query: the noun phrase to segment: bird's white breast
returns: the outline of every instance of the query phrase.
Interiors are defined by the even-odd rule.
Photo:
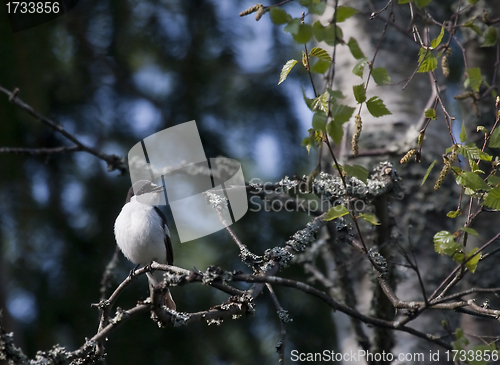
[[[153,260],[163,264],[167,263],[166,250],[164,241],[165,234],[169,234],[168,228],[163,226],[162,220],[155,210],[153,206],[142,204],[136,201],[135,195],[129,203],[125,204],[115,222],[115,237],[118,245],[125,256],[131,261],[136,264],[146,265]]]

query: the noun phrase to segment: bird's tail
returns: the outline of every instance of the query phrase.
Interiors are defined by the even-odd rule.
[[[147,273],[149,284],[151,289],[162,282],[163,278],[163,272],[161,271],[156,271],[158,272],[151,273]],[[176,310],[176,305],[171,295],[170,290],[167,289],[167,291],[164,296],[163,299],[163,304],[168,308],[174,310]]]

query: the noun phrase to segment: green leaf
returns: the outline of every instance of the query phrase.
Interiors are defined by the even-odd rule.
[[[462,248],[462,245],[454,241],[454,237],[450,232],[446,231],[440,231],[434,235],[433,241],[434,243],[434,251],[442,255],[445,254],[445,255],[452,256],[454,253]]]
[[[362,84],[353,86],[353,90],[355,98],[358,104],[359,103],[363,103],[366,99],[366,94],[365,85],[363,82]]]
[[[468,77],[466,81],[468,81],[470,86],[473,91],[478,92],[481,84],[482,83],[482,79],[481,72],[479,67],[474,67],[476,68],[468,68],[466,71]]]
[[[356,39],[352,37],[351,37],[348,42],[347,44],[351,52],[351,53],[355,59],[360,59],[365,57],[359,46],[359,45]]]
[[[435,159],[431,164],[427,170],[425,175],[424,176],[420,186],[424,186],[423,185],[427,179],[430,173],[437,161]]]
[[[306,97],[304,88],[302,88],[303,98],[306,104],[310,110],[312,110],[313,102],[316,99],[310,99]]]
[[[478,175],[479,174],[469,171],[461,171],[461,173],[458,173],[455,177],[457,184],[462,186],[467,187],[475,191],[480,190],[485,190],[487,191],[491,189]]]
[[[328,101],[329,95],[327,91],[326,91],[318,97],[321,103],[321,108],[328,116]]]
[[[368,178],[369,174],[368,170],[362,166],[358,165],[355,165],[351,166],[347,164],[343,167],[348,175],[352,176],[357,178],[365,183],[366,183]]]
[[[491,47],[497,44],[497,30],[495,27],[491,26],[490,27],[489,26],[484,34],[484,41],[481,47]]]
[[[467,139],[468,137],[466,132],[464,122],[462,124],[461,131],[459,136],[460,138],[460,140],[463,144]]]
[[[332,167],[337,170],[340,174],[344,175],[345,174],[343,166],[339,164],[338,165],[334,163],[333,163]]]
[[[420,64],[424,59],[427,55],[431,53],[428,49],[421,47],[419,50],[419,56],[418,63]]]
[[[320,110],[325,111],[323,112],[328,113],[328,93],[326,92],[324,93],[318,97],[312,100],[312,103],[311,108],[313,111]]]
[[[350,107],[345,105],[334,103],[332,103],[331,107],[330,114],[334,119],[336,121],[341,123],[342,124],[348,121],[351,117],[355,109],[354,107]]]
[[[475,159],[469,159],[469,164],[472,172],[479,173],[480,173],[484,174],[485,172],[481,170],[480,171],[478,164],[473,160]]]
[[[328,134],[333,140],[338,146],[342,140],[344,133],[342,125],[344,124],[338,121],[334,120],[327,124],[327,132]]]
[[[327,52],[327,51],[319,47],[313,47],[309,53],[309,57],[315,57],[323,60],[332,61],[331,57],[330,56]]]
[[[447,213],[447,217],[452,218],[452,219],[457,217],[460,214],[460,210],[455,210],[457,211],[451,211]]]
[[[483,203],[485,205],[493,209],[498,210],[500,209],[500,189],[496,187],[491,190],[488,193]]]
[[[483,126],[477,126],[477,130],[475,131],[479,132],[481,131],[486,134],[488,134],[489,133],[487,129]]]
[[[319,20],[315,22],[312,27],[313,31],[313,33],[317,41],[320,42],[324,40],[325,36],[325,27],[321,24]]]
[[[334,118],[327,126],[327,131],[328,135],[332,138],[337,145],[339,145],[343,137],[344,133],[342,126],[344,123],[348,122],[354,112],[355,108],[333,102],[332,103],[330,109],[330,115]]]
[[[383,85],[387,85],[391,83],[391,79],[389,74],[385,68],[376,68],[372,69],[372,73],[371,74],[373,78],[377,85],[381,86]]]
[[[480,28],[477,26],[473,24],[476,18],[475,17],[471,17],[465,24],[464,22],[464,27],[470,28],[471,29],[480,36],[484,35],[483,34]]]
[[[468,0],[468,1],[471,5],[475,5],[479,0]]]
[[[326,60],[320,59],[318,59],[316,63],[310,68],[311,72],[322,74],[323,74],[330,68],[331,64],[331,62]]]
[[[328,26],[324,27],[324,42],[330,46],[334,46],[338,43],[339,39],[341,41],[343,37],[343,33],[341,29],[333,24],[329,24]]]
[[[326,130],[326,125],[327,117],[326,113],[322,112],[317,112],[313,115],[312,124],[313,130],[325,132]]]
[[[347,97],[343,95],[341,91],[337,90],[332,90],[328,88],[327,91],[333,99],[339,99],[337,98],[344,99]]]
[[[426,118],[430,118],[434,120],[437,119],[436,113],[435,109],[431,108],[425,110],[424,114]]]
[[[463,248],[459,251],[452,255],[453,262],[454,261],[459,264],[461,264],[464,260],[466,256],[464,255]]]
[[[432,0],[415,0],[415,4],[416,4],[419,9],[420,7],[420,9],[429,5]]]
[[[376,217],[370,214],[359,213],[359,218],[361,218],[368,222],[369,223],[373,225],[379,225],[381,224],[377,221]]]
[[[486,161],[491,161],[493,157],[483,152],[472,142],[465,145],[462,145],[458,146],[457,152],[465,157],[469,159],[480,159]]]
[[[463,329],[459,328],[457,328],[455,332],[455,337],[458,339],[456,340],[465,339],[465,337]],[[467,343],[463,343],[466,345],[468,345],[468,340]]]
[[[323,15],[324,12],[326,8],[326,2],[318,2],[314,1],[312,2],[314,3],[309,6],[308,7],[310,13],[313,14],[319,15]]]
[[[473,196],[477,198],[477,194],[471,189],[469,188],[465,188],[464,190],[464,194],[468,195],[469,196]]]
[[[297,34],[293,34],[294,41],[300,44],[305,44],[310,40],[313,35],[313,31],[311,26],[308,24],[300,24],[299,27]]]
[[[325,221],[330,221],[332,220],[343,216],[349,214],[349,212],[345,206],[341,205],[336,205],[338,206],[333,207],[328,211],[323,219]]]
[[[310,153],[311,145],[312,145],[311,140],[311,138],[310,137],[306,137],[302,140],[301,145],[305,147],[306,147],[308,154]]]
[[[288,61],[287,61],[285,65],[283,67],[281,72],[280,77],[278,84],[278,85],[285,81],[288,75],[291,70],[295,65],[298,61],[293,59]]]
[[[431,47],[434,49],[440,44],[444,35],[444,27],[442,27],[439,36],[437,38],[431,41]]]
[[[363,78],[363,72],[366,65],[367,65],[368,59],[367,57],[363,57],[354,67],[352,71],[355,75],[360,77]]]
[[[487,361],[486,362],[487,354],[491,359],[491,355],[496,352],[494,350],[498,350],[494,343],[490,344],[492,345],[486,345],[484,344],[471,347],[470,350],[472,354],[475,354],[468,362],[469,365],[487,365],[492,363]],[[471,2],[471,0],[468,1]]]
[[[398,4],[406,4],[411,2],[414,0],[398,0]]]
[[[383,102],[379,97],[375,96],[371,98],[370,98],[366,103],[368,110],[372,116],[377,117],[379,117],[392,114],[386,107]]]
[[[339,6],[337,7],[336,16],[336,23],[340,23],[358,13],[358,10],[354,9],[354,8],[346,6]]]
[[[287,23],[293,20],[292,19],[292,18],[286,11],[279,7],[272,7],[270,10],[270,16],[271,20],[274,24],[279,25]]]
[[[500,126],[497,126],[494,130],[490,137],[488,144],[489,147],[492,148],[500,148]]]
[[[500,184],[500,177],[496,176],[489,176],[487,179],[488,183],[494,186],[495,186],[499,184]]]
[[[462,328],[457,328],[455,331],[455,336],[457,339],[456,341],[452,341],[452,344],[453,350],[461,351],[465,351],[465,345],[466,347],[469,343],[468,339],[464,336],[464,332]]]
[[[481,258],[481,254],[480,252],[476,254],[479,248],[475,247],[467,254],[467,259],[469,260],[465,263],[465,267],[472,273],[474,273]],[[473,257],[470,260],[469,257]]]
[[[473,235],[477,237],[479,237],[479,235],[477,231],[469,227],[462,227],[458,229],[462,231],[463,231],[469,234]]]
[[[301,20],[297,18],[293,18],[292,20],[288,22],[288,23],[283,29],[284,31],[294,35],[298,34],[300,25],[301,25]]]
[[[426,55],[424,57],[421,63],[417,72],[421,73],[434,71],[437,67],[438,61],[437,63],[437,58],[432,55],[430,51],[428,51]]]

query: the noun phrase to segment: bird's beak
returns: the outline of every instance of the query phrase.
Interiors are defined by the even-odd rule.
[[[162,193],[163,191],[163,187],[164,189],[163,185],[159,185],[161,186],[157,186],[151,190],[151,192],[156,193]]]

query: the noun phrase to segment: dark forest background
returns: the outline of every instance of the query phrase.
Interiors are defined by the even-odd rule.
[[[0,87],[19,90],[17,96],[87,145],[125,158],[131,146],[156,132],[195,119],[207,157],[225,156],[241,162],[246,181],[275,182],[287,177],[309,175],[318,163],[318,153],[313,149],[310,156],[301,144],[311,125],[312,114],[304,103],[301,88],[312,97],[311,80],[300,63],[302,48],[265,14],[258,23],[253,16],[239,17],[240,12],[256,3],[242,0],[80,0],[75,8],[60,18],[20,32],[12,32],[3,4],[0,8]],[[36,155],[4,153],[3,148],[58,148],[72,143],[8,100],[8,96],[0,92],[0,306],[2,326],[15,333],[15,342],[30,357],[57,344],[74,351],[98,331],[99,310],[91,305],[100,302],[102,276],[116,249],[113,226],[131,184],[129,175],[107,170],[107,163],[84,151]],[[353,35],[370,58],[377,48],[376,67],[386,67],[393,81],[381,88],[372,82],[368,91],[381,96],[392,115],[373,119],[364,108],[361,157],[353,158],[350,147],[353,127],[346,124],[344,146],[333,146],[342,162],[361,164],[369,170],[380,161],[389,160],[403,179],[404,199],[389,202],[399,230],[396,240],[415,251],[428,291],[432,291],[455,266],[453,261],[434,252],[433,237],[440,230],[454,231],[464,224],[467,214],[453,220],[445,215],[456,208],[460,189],[449,175],[438,193],[433,190],[450,137],[440,111],[428,131],[421,163],[399,164],[399,159],[416,144],[410,130],[421,121],[434,85],[427,72],[417,73],[404,93],[401,89],[417,66],[419,45],[411,34],[413,21],[419,29],[432,29],[428,38],[442,25],[430,23],[425,9],[414,10],[419,16],[410,20],[410,5],[393,3],[397,20],[384,33],[383,13],[371,21],[370,16],[388,3],[384,0],[353,0],[342,2],[360,11],[342,26],[345,40]],[[211,325],[195,323],[185,327],[160,328],[146,314],[134,317],[110,335],[106,344],[107,364],[275,364],[279,360],[275,349],[280,339],[280,322],[271,298],[265,291],[256,300],[256,315]],[[498,91],[499,46],[480,47],[485,38],[462,24],[451,44],[450,75],[445,78],[440,67],[435,72],[442,99],[455,118],[453,133],[460,134],[463,121],[472,142],[482,145],[483,134],[475,132],[479,124],[491,129],[495,114],[494,98],[489,94]],[[344,332],[350,319],[313,297],[294,289],[276,286],[277,296],[294,321],[287,325],[286,354],[351,348],[357,344],[353,332]],[[312,219],[302,212],[262,212],[250,211],[231,228],[254,253],[261,255],[268,248],[282,246],[290,237]],[[162,207],[170,221],[176,266],[204,271],[210,265],[249,272],[238,256],[239,250],[224,230],[181,245],[168,207]],[[390,302],[384,307],[370,297],[378,288],[367,260],[344,244],[335,254],[343,261],[328,266],[329,256],[317,266],[326,273],[347,272],[361,312],[369,313],[373,306],[394,316]],[[474,320],[453,311],[428,311],[416,327],[426,332],[446,335],[442,323],[448,321],[451,331],[462,327],[470,334],[499,335],[495,320]],[[489,18],[500,24],[498,1],[432,1],[429,13],[441,22],[453,18],[458,3],[484,31]],[[207,286],[195,284],[171,289],[179,311],[199,312],[226,301],[228,296]],[[342,103],[356,106],[351,87],[363,81],[351,72],[356,62],[345,45],[336,48],[334,87],[348,96]],[[468,287],[498,288],[499,275],[495,258],[480,264],[477,273],[463,281]],[[467,89],[464,61],[482,71],[481,99],[458,101],[453,97]],[[406,300],[423,299],[415,273],[401,265],[397,270],[398,290]],[[481,237],[469,237],[470,246],[478,246],[498,233],[498,216],[487,212],[473,223]],[[116,306],[128,309],[150,294],[144,274],[123,292]],[[395,341],[398,351],[429,351],[431,343],[396,331],[382,340]],[[324,286],[298,265],[291,265],[281,276],[306,282],[336,295],[337,285]],[[133,266],[121,255],[108,293],[126,278]],[[282,67],[290,59],[300,60],[283,84],[277,85]],[[305,8],[292,1],[282,8],[297,18]],[[397,249],[383,243],[391,263],[402,261]],[[479,304],[490,298],[492,307],[498,308],[497,294],[477,296]],[[422,188],[422,177],[433,160],[439,162]],[[323,169],[331,171],[332,161],[323,149]],[[375,234],[372,228],[362,227],[371,241]],[[326,85],[315,75],[318,90]],[[316,19],[309,14],[305,22],[313,23]],[[331,22],[327,13],[321,21]]]
[[[6,20],[5,7],[0,6],[0,85],[10,90],[19,88],[19,97],[86,143],[108,153],[125,157],[132,146],[140,140],[158,131],[180,123],[196,120],[207,157],[223,155],[242,162],[245,179],[258,178],[264,182],[288,175],[309,173],[306,150],[298,145],[306,133],[290,87],[276,87],[281,66],[297,51],[290,38],[265,18],[258,23],[251,17],[239,18],[238,13],[250,5],[249,1],[133,1],[82,1],[66,15],[34,28],[14,33]],[[15,342],[32,358],[38,350],[49,350],[56,342],[72,351],[97,332],[98,310],[90,305],[99,301],[102,274],[115,249],[113,223],[120,210],[130,183],[129,176],[107,171],[106,163],[87,153],[77,152],[40,156],[0,154],[0,302],[4,326],[15,333]],[[145,315],[130,321],[110,337],[107,346],[108,364],[183,364],[276,363],[275,347],[279,339],[279,321],[270,298],[265,295],[258,299],[256,317],[209,326],[202,322],[188,327],[160,329]],[[277,288],[285,296],[294,325],[288,329],[288,339],[295,349],[332,348],[336,341],[323,333],[334,333],[329,309],[316,300],[293,290]],[[0,95],[0,147],[48,148],[68,145],[68,141]],[[195,241],[179,244],[171,221],[177,266],[204,270],[209,265],[218,265],[228,270],[245,268],[238,258],[238,249],[224,231]],[[307,217],[296,213],[249,213],[233,227],[255,253],[283,242],[307,221]],[[200,285],[173,289],[179,310],[192,311],[205,309],[224,300],[227,296]],[[121,299],[117,306],[128,308],[147,296],[146,278],[142,276]],[[119,269],[115,274],[114,287],[126,277],[133,265],[121,256]],[[308,313],[324,313],[321,321],[308,321]],[[306,74],[296,73],[290,79],[300,80]]]

